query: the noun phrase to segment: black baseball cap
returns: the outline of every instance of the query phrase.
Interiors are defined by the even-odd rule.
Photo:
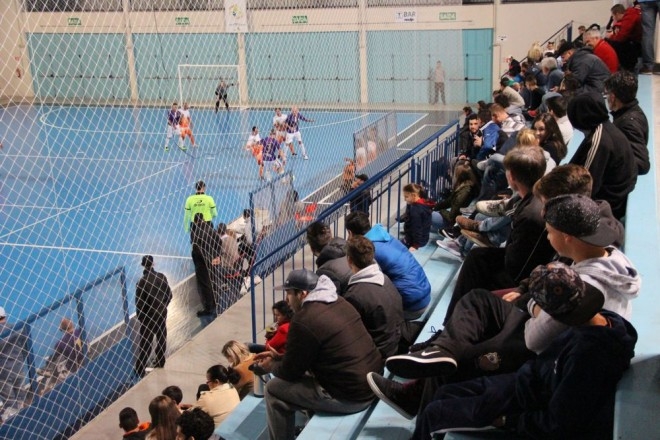
[[[300,269],[298,270],[294,270],[289,273],[283,285],[277,286],[276,285],[275,290],[289,290],[291,289],[307,291],[311,291],[315,289],[319,278],[317,274],[306,269]]]

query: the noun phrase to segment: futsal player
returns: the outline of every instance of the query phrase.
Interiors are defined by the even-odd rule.
[[[228,87],[235,85],[234,83],[227,84],[224,80],[220,80],[220,81],[215,91],[215,94],[217,97],[215,108],[215,113],[217,113],[220,105],[220,101],[224,101],[226,110],[228,111],[229,107],[227,95],[227,91]]]
[[[271,179],[271,171],[274,171],[280,174],[284,172],[284,167],[278,158],[282,156],[283,152],[280,147],[280,143],[276,138],[276,133],[275,129],[271,129],[269,136],[261,141],[262,147],[262,155],[263,167],[265,170],[266,178],[269,182]]]
[[[280,108],[276,108],[275,111],[275,115],[273,118],[273,126],[275,127],[282,124],[286,122],[287,115],[282,113]]]
[[[260,178],[263,178],[263,172],[262,147],[260,134],[257,126],[253,126],[251,134],[249,137],[245,147],[246,150],[250,151],[259,166],[259,174]]]
[[[180,124],[180,133],[182,141],[185,141],[185,137],[188,136],[191,142],[191,147],[196,147],[195,143],[195,139],[192,130],[192,122],[188,103],[184,101],[183,106],[183,110],[180,111],[181,115]]]
[[[286,142],[293,156],[296,155],[293,144],[293,140],[297,140],[299,147],[302,151],[303,159],[307,160],[308,159],[299,128],[299,121],[314,122],[314,119],[309,119],[300,114],[298,107],[294,106],[291,110],[291,113],[287,117],[285,122],[287,131]]]
[[[183,144],[183,140],[180,136],[180,129],[181,113],[178,109],[178,105],[176,101],[172,105],[167,117],[167,138],[165,148],[165,152],[169,151],[169,146],[170,140],[175,134],[179,140],[178,143],[179,150],[185,151],[186,149]]]

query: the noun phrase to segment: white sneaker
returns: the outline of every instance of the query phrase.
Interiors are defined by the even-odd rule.
[[[447,252],[458,259],[463,260],[463,257],[459,245],[453,240],[437,240],[436,243],[439,248]]]
[[[309,159],[307,155],[303,155],[303,159],[306,160],[308,160]]]

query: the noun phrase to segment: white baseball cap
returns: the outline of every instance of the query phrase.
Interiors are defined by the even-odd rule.
[[[7,316],[4,308],[2,307],[0,307],[0,318],[5,318]]]

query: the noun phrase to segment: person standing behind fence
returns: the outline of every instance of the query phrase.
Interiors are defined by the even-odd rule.
[[[144,255],[142,259],[143,275],[136,285],[135,303],[140,337],[138,354],[135,369],[137,375],[144,376],[147,363],[151,353],[154,337],[156,338],[155,355],[154,367],[163,368],[165,364],[165,357],[167,333],[166,325],[167,313],[167,308],[172,298],[172,291],[164,274],[155,271],[153,255]]]
[[[26,391],[23,386],[25,379],[24,373],[25,347],[27,340],[24,331],[17,331],[13,330],[13,326],[7,322],[7,314],[4,308],[0,306],[0,334],[9,333],[6,337],[0,340],[0,401],[2,405],[0,408],[0,419],[3,419],[9,413],[5,412],[10,408],[17,411],[22,407],[26,397]]]
[[[293,106],[289,115],[287,116],[286,121],[287,133],[285,142],[288,146],[293,156],[296,155],[293,144],[293,140],[297,140],[298,144],[303,156],[303,159],[307,160],[308,159],[299,128],[299,121],[314,122],[314,119],[309,119],[299,113],[299,107]]]
[[[214,199],[210,196],[205,194],[206,186],[205,181],[199,180],[196,184],[196,194],[189,196],[185,202],[184,213],[184,228],[186,232],[189,231],[191,221],[195,218],[196,214],[201,213],[205,222],[211,223],[212,219],[216,217],[218,213]]]
[[[215,269],[213,265],[213,260],[221,257],[221,241],[220,237],[213,228],[210,222],[205,222],[202,214],[198,212],[195,216],[195,226],[191,231],[192,257],[195,268],[196,278],[203,309],[197,312],[197,316],[207,316],[216,314],[216,293],[219,289],[220,282],[218,275],[220,271]]]
[[[445,71],[442,65],[442,62],[438,60],[435,67],[434,72],[434,89],[433,104],[437,104],[439,95],[440,95],[443,105],[446,104],[445,95]]]

